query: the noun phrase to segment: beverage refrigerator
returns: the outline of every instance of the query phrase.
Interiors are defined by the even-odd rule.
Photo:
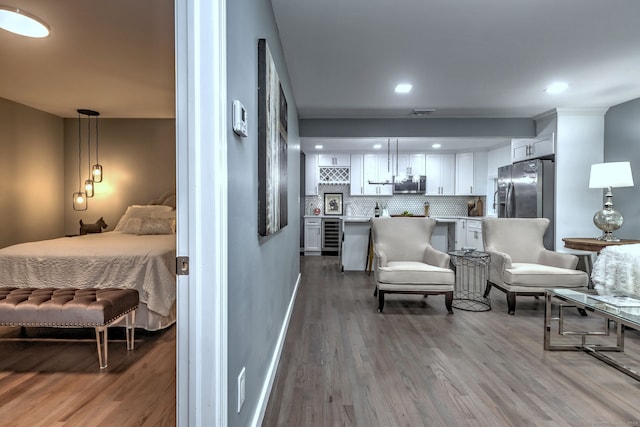
[[[547,249],[554,250],[555,243],[554,234],[554,193],[555,165],[552,159],[535,159],[515,163],[498,168],[498,188],[496,194],[497,212],[499,218],[547,218],[551,221],[544,237],[544,245]]]

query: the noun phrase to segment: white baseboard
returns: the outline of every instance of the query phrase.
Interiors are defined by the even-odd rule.
[[[280,332],[267,374],[266,380],[261,391],[257,407],[256,412],[250,425],[256,427],[261,426],[263,421],[272,387],[274,382],[284,343],[297,293],[301,278],[301,274],[299,273],[291,299]]]

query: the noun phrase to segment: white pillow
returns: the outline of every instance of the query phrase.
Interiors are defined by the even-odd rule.
[[[141,227],[142,223],[142,218],[128,218],[121,231],[124,234],[139,234],[140,232]]]
[[[140,235],[149,235],[170,234],[174,234],[174,229],[173,224],[174,220],[170,218],[142,218],[141,221],[140,229],[138,233]]]
[[[128,220],[132,218],[155,217],[162,215],[169,215],[172,211],[175,216],[175,211],[170,206],[158,205],[132,205],[127,208],[125,213],[116,226],[114,231],[122,231]]]

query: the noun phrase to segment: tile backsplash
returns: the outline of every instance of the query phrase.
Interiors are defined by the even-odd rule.
[[[373,216],[376,202],[381,209],[386,208],[390,215],[402,214],[405,210],[415,215],[424,215],[424,202],[429,202],[429,215],[433,217],[440,216],[468,216],[468,202],[472,199],[478,199],[471,196],[427,196],[415,194],[396,194],[392,196],[349,196],[349,185],[319,185],[319,196],[305,196],[305,215],[313,214],[313,209],[318,208],[323,212],[324,193],[343,193],[343,211],[346,216],[348,209],[353,216]],[[486,199],[483,195],[481,199],[486,206]]]

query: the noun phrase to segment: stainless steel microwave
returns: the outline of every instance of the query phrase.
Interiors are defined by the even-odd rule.
[[[424,194],[426,191],[426,175],[407,175],[402,177],[394,176],[393,187],[393,192],[397,194],[420,193]]]

